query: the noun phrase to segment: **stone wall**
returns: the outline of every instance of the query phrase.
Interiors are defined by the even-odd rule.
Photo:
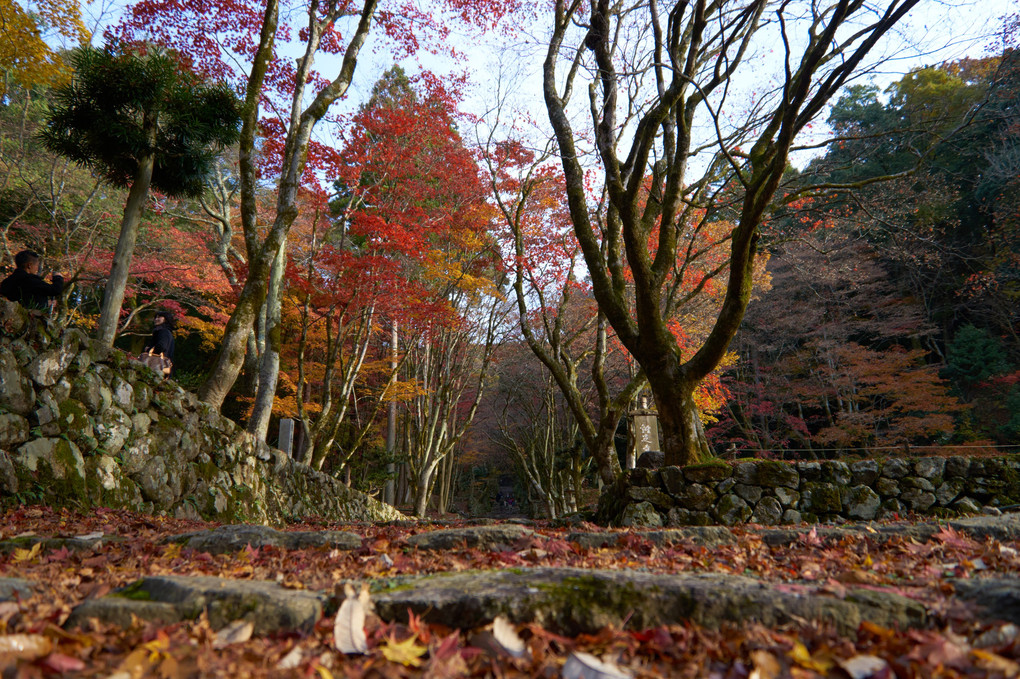
[[[983,505],[1006,505],[1020,502],[1020,455],[1006,458],[929,457],[876,460],[783,462],[768,460],[721,462],[690,466],[630,470],[601,493],[596,520],[603,524],[661,526],[755,523],[765,525],[838,520],[869,520],[906,512],[941,515],[981,511]]]
[[[60,332],[45,321],[0,297],[0,507],[24,502],[79,507],[104,506],[229,522],[278,523],[311,515],[341,521],[396,520],[404,517],[394,509],[348,487],[328,475],[310,469],[251,436],[171,380],[166,381],[119,350],[103,348],[76,329]]]

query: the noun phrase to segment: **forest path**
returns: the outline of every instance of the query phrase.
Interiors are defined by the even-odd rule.
[[[1020,643],[1020,513],[946,521],[776,528],[707,526],[654,531],[606,530],[587,524],[566,527],[534,522],[440,525],[410,522],[342,526],[304,525],[283,531],[252,525],[218,526],[118,512],[81,516],[23,507],[0,520],[2,536],[22,535],[0,541],[0,611],[9,631],[46,629],[46,624],[59,623],[66,631],[49,635],[65,657],[82,657],[81,635],[105,635],[109,649],[87,653],[86,666],[112,668],[128,659],[110,650],[164,629],[164,635],[215,638],[247,624],[247,638],[237,645],[255,644],[280,661],[297,647],[304,661],[328,651],[338,664],[356,661],[330,651],[332,627],[343,599],[342,582],[367,583],[373,611],[365,628],[374,645],[365,658],[390,659],[386,652],[411,631],[433,666],[446,656],[427,642],[455,633],[465,667],[473,667],[478,651],[529,673],[522,658],[504,657],[477,639],[498,620],[509,621],[531,642],[546,633],[579,650],[606,650],[591,640],[614,635],[646,640],[697,628],[707,635],[766,629],[823,637],[828,649],[842,643],[849,661],[855,643],[878,649],[911,628],[913,637],[956,643],[971,663],[990,654],[1012,668]],[[649,664],[674,661],[636,647],[623,656]],[[205,657],[200,643],[183,654],[196,662]]]

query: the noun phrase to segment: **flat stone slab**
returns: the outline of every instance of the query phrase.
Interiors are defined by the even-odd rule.
[[[362,537],[353,533],[338,531],[280,531],[266,526],[245,524],[223,526],[213,529],[177,535],[169,537],[164,541],[178,543],[186,547],[211,554],[235,553],[250,545],[253,549],[268,546],[289,550],[326,547],[345,550],[359,549],[362,544]]]
[[[212,629],[219,629],[237,620],[253,622],[255,634],[295,631],[306,633],[311,632],[316,621],[321,617],[326,599],[324,595],[308,591],[287,589],[274,582],[225,579],[211,576],[160,576],[144,578],[101,598],[86,601],[74,609],[64,626],[70,628],[83,626],[91,617],[107,624],[130,627],[133,615],[145,621],[167,624],[196,619],[206,610]]]
[[[592,633],[608,625],[642,629],[688,621],[714,629],[725,623],[759,622],[767,626],[816,620],[832,624],[843,634],[853,634],[864,619],[889,628],[923,627],[929,621],[925,606],[902,595],[861,588],[851,588],[844,599],[816,593],[810,587],[774,586],[748,577],[720,574],[665,575],[623,570],[616,571],[567,568],[536,568],[431,575],[375,584],[374,600],[377,612],[383,620],[406,620],[408,609],[428,621],[460,629],[483,625],[502,615],[517,623],[534,622],[564,634]]]
[[[1020,513],[1011,512],[996,516],[977,516],[951,520],[946,523],[955,530],[968,534],[975,539],[982,540],[989,537],[1001,541],[1020,539]]]
[[[26,599],[34,594],[34,582],[20,578],[6,578],[0,578],[0,601],[11,601],[19,598]]]
[[[6,555],[14,552],[18,549],[30,549],[39,543],[43,543],[40,549],[43,554],[64,548],[73,551],[93,550],[99,548],[105,543],[121,543],[126,542],[126,537],[98,535],[67,537],[25,536],[0,541],[0,554]]]
[[[534,531],[517,524],[477,526],[429,531],[409,537],[407,541],[410,545],[423,550],[431,550],[454,549],[462,547],[482,549],[493,551],[510,551],[518,541],[536,536]]]
[[[981,541],[990,538],[1002,541],[1020,540],[1020,513],[1007,513],[1000,516],[981,516],[926,523],[877,525],[867,527],[857,524],[835,527],[814,526],[818,538],[833,540],[838,540],[848,537],[867,537],[877,542],[885,542],[893,538],[908,538],[923,542],[929,541],[946,526],[960,533]],[[757,530],[765,543],[775,546],[794,544],[812,528],[799,529],[763,529]]]
[[[567,535],[566,541],[575,543],[584,548],[591,549],[620,546],[630,535],[646,539],[659,546],[688,543],[711,548],[726,544],[736,544],[737,540],[731,531],[722,526],[703,526],[661,530],[606,533],[577,532]]]
[[[1007,577],[991,577],[987,578],[962,579],[954,581],[957,599],[972,603],[978,607],[981,618],[986,620],[997,619],[1020,624],[1020,579]]]

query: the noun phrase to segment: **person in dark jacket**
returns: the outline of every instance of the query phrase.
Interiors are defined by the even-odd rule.
[[[12,301],[18,302],[23,306],[30,309],[48,309],[51,299],[57,297],[62,292],[64,283],[62,275],[53,274],[51,278],[52,282],[48,284],[38,273],[40,265],[40,257],[36,252],[29,250],[23,250],[15,256],[16,270],[0,283],[0,294]]]
[[[161,354],[173,362],[175,345],[173,331],[175,327],[175,318],[172,312],[165,310],[158,310],[153,319],[154,328],[151,336],[143,349],[143,353],[149,353],[150,348],[155,355]]]

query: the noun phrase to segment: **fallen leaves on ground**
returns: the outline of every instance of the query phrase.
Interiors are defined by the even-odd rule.
[[[955,582],[963,578],[1016,576],[1020,571],[1020,545],[1015,541],[978,540],[945,527],[925,543],[906,538],[879,539],[875,532],[829,539],[808,526],[791,545],[769,546],[751,529],[734,529],[737,543],[710,548],[690,543],[656,546],[639,532],[609,531],[603,546],[589,549],[565,539],[570,530],[538,523],[535,535],[503,552],[463,548],[428,552],[410,547],[408,536],[439,527],[434,525],[341,525],[312,522],[289,527],[295,530],[348,530],[364,536],[362,547],[356,550],[247,548],[232,554],[212,555],[163,542],[167,536],[214,527],[204,523],[109,510],[79,513],[24,506],[0,517],[0,535],[44,538],[85,536],[97,543],[89,549],[45,548],[40,541],[0,555],[0,576],[25,578],[37,584],[36,594],[26,600],[0,602],[0,675],[29,679],[62,676],[131,678],[246,677],[552,677],[568,672],[580,677],[700,677],[741,679],[775,677],[1015,677],[1020,675],[1020,635],[1015,624],[974,619],[972,611],[951,601]],[[258,636],[245,621],[214,631],[204,615],[195,621],[162,626],[137,621],[127,629],[97,624],[79,631],[60,628],[74,606],[148,575],[207,575],[278,582],[287,587],[329,592],[342,591],[345,582],[413,574],[538,566],[603,569],[637,568],[656,573],[718,572],[756,577],[788,592],[822,592],[841,597],[849,587],[875,588],[908,596],[926,605],[937,624],[936,629],[897,631],[862,622],[855,638],[842,638],[826,625],[805,622],[774,629],[751,623],[712,631],[689,623],[644,630],[607,628],[595,634],[566,637],[535,623],[517,626],[502,618],[485,628],[460,630],[428,623],[412,614],[407,623],[385,622],[372,615],[365,593],[349,588],[340,610],[318,624],[311,633]],[[585,532],[604,531],[586,524]]]

